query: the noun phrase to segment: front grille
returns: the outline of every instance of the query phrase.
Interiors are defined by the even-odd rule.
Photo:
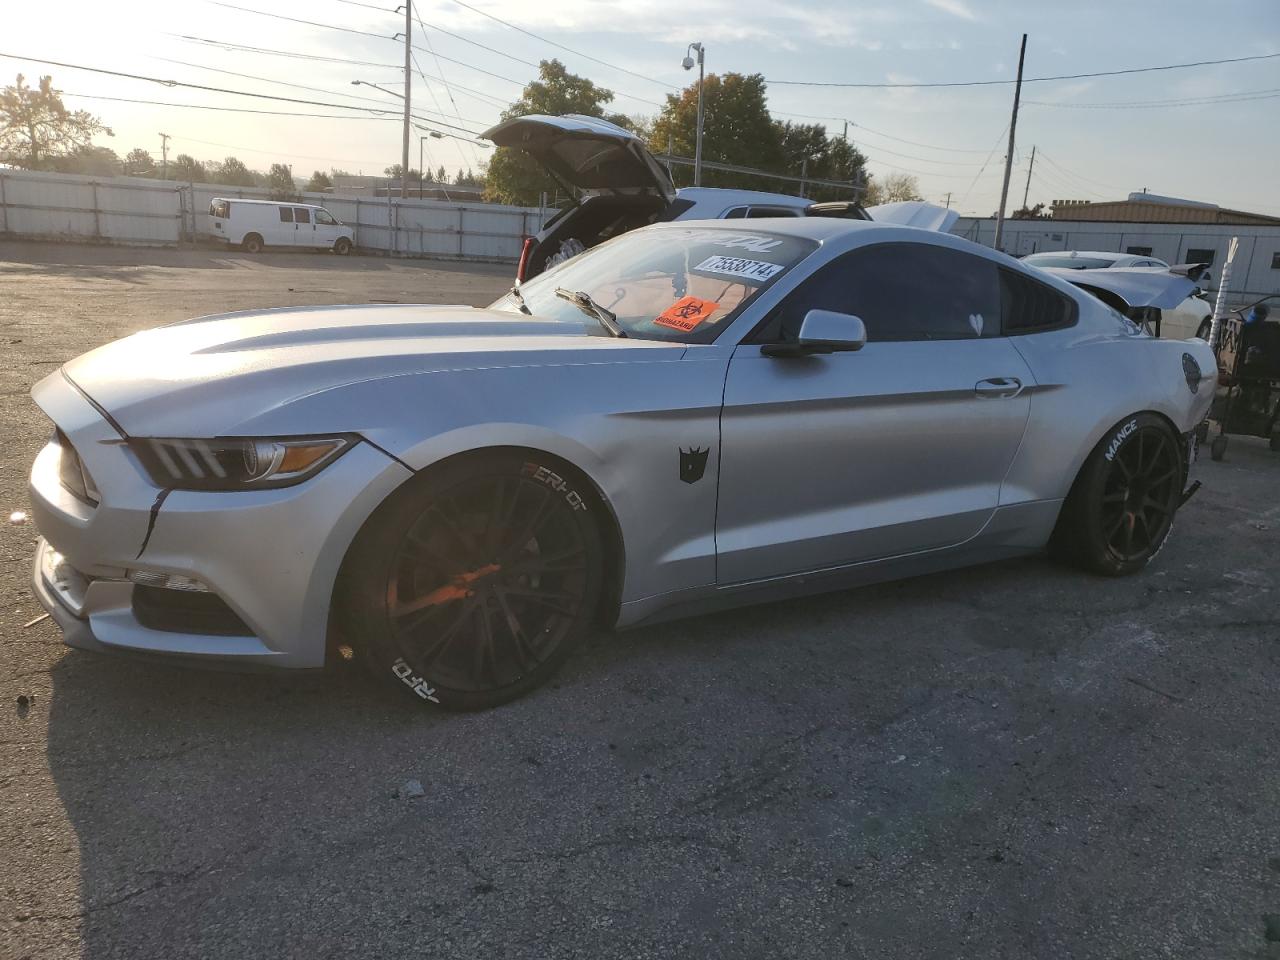
[[[252,636],[254,631],[216,594],[135,585],[132,596],[133,613],[138,622],[149,629],[165,632],[222,636]]]

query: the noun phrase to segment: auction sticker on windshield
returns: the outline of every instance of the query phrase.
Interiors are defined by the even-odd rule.
[[[691,269],[695,271],[762,282],[767,280],[784,269],[782,265],[762,261],[718,255],[707,258]]]
[[[719,308],[719,303],[705,300],[692,296],[685,296],[671,305],[664,312],[654,319],[655,324],[685,332],[691,331]]]

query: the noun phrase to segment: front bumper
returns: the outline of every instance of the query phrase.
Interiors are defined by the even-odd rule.
[[[413,474],[406,468],[369,444],[360,443],[307,483],[283,489],[242,492],[173,491],[162,497],[109,423],[66,379],[56,374],[37,385],[34,398],[64,432],[95,481],[100,499],[96,506],[77,499],[58,481],[59,447],[52,443],[41,452],[32,468],[29,489],[33,518],[42,535],[33,567],[33,592],[63,631],[67,644],[85,649],[173,655],[225,666],[310,668],[324,665],[331,599],[340,564],[352,539],[378,503]],[[221,599],[245,629],[231,633],[202,631],[196,618],[189,628],[171,621],[161,630],[145,624],[131,570],[193,577]]]

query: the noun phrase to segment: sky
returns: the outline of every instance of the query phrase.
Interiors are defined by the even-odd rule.
[[[1021,33],[1028,33],[1025,77],[1034,78],[1280,53],[1280,0],[1028,2],[1017,0],[519,0],[415,0],[413,111],[440,123],[439,132],[483,131],[536,75],[536,62],[553,57],[616,94],[612,107],[628,115],[655,115],[666,96],[694,79],[680,67],[688,42],[705,44],[707,72],[763,73],[775,118],[825,123],[830,134],[846,134],[868,157],[872,174],[912,173],[927,200],[950,203],[964,214],[991,215],[999,202],[1013,84],[942,88],[852,88],[785,83],[928,83],[1014,79]],[[0,17],[0,78],[52,74],[68,105],[97,114],[115,133],[96,140],[121,155],[142,146],[160,160],[161,132],[170,134],[169,153],[216,161],[233,154],[255,169],[288,162],[298,176],[334,167],[374,175],[401,159],[400,99],[353,80],[403,90],[403,17],[392,0],[64,0],[60,4],[11,3]],[[1276,59],[1087,79],[1024,83],[1008,208],[1060,199],[1117,200],[1138,189],[1280,216],[1280,61]],[[281,97],[387,109],[385,116],[177,87],[33,62],[26,57]],[[462,132],[461,137],[425,140],[425,166],[479,167],[490,152]],[[326,115],[306,117],[195,109],[197,105]],[[319,60],[231,49],[202,40],[332,59]],[[414,132],[410,166],[418,167],[419,131]]]

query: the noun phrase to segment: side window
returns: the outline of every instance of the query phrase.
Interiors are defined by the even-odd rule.
[[[278,207],[280,222],[286,222],[290,223],[294,222],[293,207]]]
[[[755,343],[795,341],[804,316],[810,309],[824,309],[856,315],[864,321],[869,342],[963,339],[1000,336],[1001,295],[997,264],[985,258],[944,247],[922,243],[887,243],[849,252],[818,270],[779,306],[750,340]]]
[[[321,209],[316,211],[315,221],[319,224],[324,225],[336,225],[337,221],[327,210]]]
[[[1001,301],[1001,327],[1006,336],[1040,332],[1068,327],[1076,323],[1078,312],[1077,305],[1073,299],[1019,272],[1000,268]]]
[[[798,216],[802,214],[802,210],[795,208],[776,206],[752,206],[746,211],[746,218],[759,218],[782,217]]]
[[[310,223],[310,211],[305,208],[295,208],[294,213],[295,221],[298,223]]]
[[[723,219],[728,219],[745,218],[748,212],[748,208],[744,206],[732,208],[724,214]]]

